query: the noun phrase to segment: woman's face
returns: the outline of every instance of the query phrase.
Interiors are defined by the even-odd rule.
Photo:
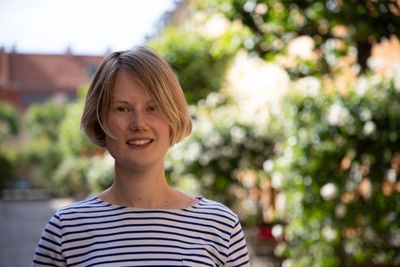
[[[106,118],[106,125],[112,136],[106,136],[106,147],[109,152],[114,158],[117,166],[121,168],[136,170],[150,170],[153,168],[160,168],[164,169],[164,158],[170,146],[170,128],[166,121],[161,117],[155,102],[133,77],[123,71],[119,71],[116,76],[112,94],[111,104],[109,112]]]

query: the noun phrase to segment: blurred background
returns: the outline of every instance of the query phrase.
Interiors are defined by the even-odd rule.
[[[400,266],[400,0],[303,1],[297,0],[129,0],[56,0],[1,0],[0,8],[0,226],[3,234],[0,240],[0,266],[29,266],[42,230],[52,213],[62,206],[98,192],[110,185],[113,175],[113,160],[105,151],[90,144],[80,131],[79,125],[86,89],[100,62],[108,52],[145,44],[155,49],[173,66],[185,91],[194,123],[193,135],[171,149],[167,161],[168,178],[171,184],[193,195],[201,195],[225,203],[239,215],[247,236],[253,266],[307,267],[311,266],[336,267]]]

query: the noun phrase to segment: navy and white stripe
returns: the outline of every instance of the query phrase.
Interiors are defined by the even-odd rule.
[[[95,196],[61,209],[49,220],[40,240],[34,257],[32,266],[249,266],[249,258],[243,232],[237,216],[229,209],[220,203],[203,198],[199,198],[199,203],[184,209],[171,210],[153,209],[142,209],[118,206],[107,203]]]

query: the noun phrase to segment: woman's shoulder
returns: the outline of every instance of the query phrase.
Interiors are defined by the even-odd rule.
[[[208,199],[204,197],[198,197],[199,201],[194,207],[193,205],[193,209],[201,213],[210,214],[224,218],[233,222],[237,222],[238,221],[238,217],[234,211],[233,211],[223,203],[213,200]]]
[[[102,201],[96,196],[90,196],[82,200],[76,201],[70,204],[64,206],[60,208],[55,212],[55,216],[62,216],[66,214],[70,214],[90,212],[94,212],[102,209],[106,209],[109,205],[108,205]]]

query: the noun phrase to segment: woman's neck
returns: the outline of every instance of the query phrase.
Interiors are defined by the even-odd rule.
[[[120,170],[116,166],[115,171],[115,178],[111,187],[98,195],[102,200],[116,205],[150,209],[178,209],[187,207],[194,204],[196,200],[170,187],[167,182],[164,171],[156,170],[149,172],[128,172]]]

